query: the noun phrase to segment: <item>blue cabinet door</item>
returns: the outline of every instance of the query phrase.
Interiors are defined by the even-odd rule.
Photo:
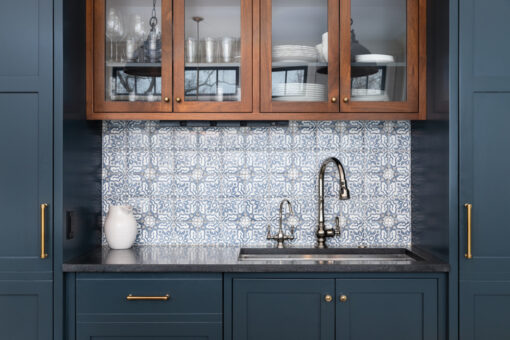
[[[233,279],[233,340],[240,340],[334,340],[334,335],[334,279]],[[330,303],[325,298],[329,294],[333,299]]]
[[[53,117],[53,0],[1,0],[0,5],[0,127],[0,148],[2,155],[0,170],[0,227],[2,234],[0,245],[0,338],[10,340],[44,340],[52,338],[52,316],[53,312],[52,293],[52,247],[52,217],[53,135],[52,131]],[[41,206],[46,205],[45,232],[41,230]],[[41,242],[44,238],[47,258],[41,259]]]
[[[460,295],[461,293],[460,306],[461,325],[460,332],[460,339],[465,340],[498,340],[510,338],[510,281],[478,281],[470,280],[468,281],[461,281]]]
[[[510,237],[510,220],[508,216],[510,184],[510,155],[508,151],[510,146],[510,67],[508,63],[510,59],[510,45],[507,40],[510,35],[510,21],[508,17],[510,10],[510,0],[462,0],[460,4],[460,49],[460,174],[460,257],[461,279],[487,279],[486,273],[510,272],[510,249],[508,241]],[[466,259],[464,255],[467,251],[467,218],[466,203],[472,204],[472,259]]]
[[[3,163],[0,167],[0,208],[2,239],[0,247],[0,271],[19,272],[47,272],[52,270],[52,236],[51,219],[52,199],[52,146],[51,111],[41,107],[41,96],[37,93],[0,93],[0,143],[2,150]],[[46,210],[45,235],[41,231],[41,210],[39,206],[44,203],[49,204]],[[45,239],[45,252],[49,256],[41,260],[41,238]]]
[[[11,279],[0,280],[0,338],[4,340],[45,340],[52,339],[52,286],[51,275],[46,278],[36,278],[20,280],[9,280]]]
[[[509,202],[508,195],[510,191],[510,134],[508,130],[510,125],[510,45],[507,40],[510,35],[510,0],[461,0],[460,5],[460,166],[459,242],[460,294],[459,298],[460,338],[464,340],[510,339],[510,253],[508,242],[510,235],[510,222],[507,211]],[[468,239],[466,202],[472,204],[472,258],[466,258]]]
[[[53,0],[1,0],[0,5],[0,43],[1,48],[0,59],[0,92],[38,92],[51,97],[52,91],[53,57]]]
[[[437,279],[377,279],[373,280],[363,279],[342,279],[336,281],[336,339],[363,340],[371,339],[386,340],[404,339],[409,340],[431,340],[438,339],[438,304]]]

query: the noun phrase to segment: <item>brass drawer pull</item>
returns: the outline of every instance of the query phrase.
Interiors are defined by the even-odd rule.
[[[325,301],[329,303],[330,302],[334,299],[333,298],[332,296],[328,294],[328,296],[327,294],[324,298]]]
[[[340,301],[340,302],[344,303],[347,302],[348,298],[346,295],[341,295],[339,299]]]
[[[129,301],[145,301],[143,300],[152,301],[168,301],[170,298],[170,296],[171,295],[167,294],[164,296],[134,296],[131,294],[130,294],[125,298]]]
[[[41,221],[40,225],[41,231],[40,229],[41,235],[41,250],[40,259],[44,259],[48,258],[48,254],[46,253],[45,244],[45,229],[46,218],[45,214],[47,206],[49,205],[45,203],[40,205],[40,211]]]
[[[472,259],[472,204],[466,202],[465,206],[467,210],[467,253],[465,254],[465,258],[468,259]]]

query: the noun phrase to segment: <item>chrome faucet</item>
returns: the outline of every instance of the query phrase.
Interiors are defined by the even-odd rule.
[[[291,226],[290,231],[290,235],[286,235],[283,230],[283,212],[284,204],[287,203],[289,209],[289,213],[292,218],[294,214],[291,202],[287,199],[283,199],[280,205],[279,216],[279,226],[278,233],[273,236],[271,233],[271,225],[268,226],[267,236],[267,240],[272,240],[277,241],[277,248],[284,248],[284,242],[288,240],[294,240],[295,236],[295,226]]]
[[[335,229],[326,229],[324,217],[324,203],[325,199],[324,194],[324,178],[327,166],[331,163],[335,164],[338,170],[340,178],[340,187],[339,200],[346,200],[350,199],[350,194],[348,188],[344,168],[341,162],[335,158],[329,158],[322,163],[319,175],[319,208],[318,229],[316,233],[317,239],[317,248],[327,248],[326,241],[327,237],[332,237],[340,235],[340,221],[339,217],[335,217],[336,225]]]

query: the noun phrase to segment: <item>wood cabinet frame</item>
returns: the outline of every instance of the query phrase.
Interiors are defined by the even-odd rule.
[[[328,0],[329,52],[329,101],[321,103],[285,103],[272,101],[271,78],[272,63],[271,58],[271,19],[272,11],[271,0],[240,0],[242,16],[241,27],[243,43],[241,73],[242,102],[188,102],[174,103],[176,97],[183,98],[184,56],[184,0],[162,0],[162,15],[166,15],[163,39],[162,82],[162,97],[168,97],[171,102],[106,102],[104,89],[105,63],[104,23],[105,17],[105,0],[87,0],[87,118],[95,120],[107,119],[172,120],[242,120],[246,121],[269,120],[426,120],[427,54],[427,0],[408,0],[408,52],[408,102],[380,102],[376,103],[358,102],[344,104],[341,98],[350,97],[350,0]],[[338,102],[332,103],[331,98],[336,97]]]
[[[261,77],[261,112],[339,112],[339,103],[338,98],[339,92],[339,42],[336,38],[339,34],[339,0],[328,0],[328,47],[329,45],[328,57],[329,61],[328,66],[328,100],[324,102],[276,102],[272,101],[272,0],[261,0],[261,59],[260,73]],[[334,97],[338,99],[334,102],[330,99]],[[313,114],[310,114],[311,118],[313,118]]]
[[[252,112],[252,39],[253,35],[252,10],[252,0],[240,0],[241,55],[240,76],[241,100],[237,102],[186,101],[184,93],[185,63],[185,0],[174,0],[174,24],[175,28],[174,37],[174,98],[180,98],[182,102],[173,104],[175,112],[204,112],[219,113],[223,112],[244,113]]]
[[[397,120],[399,113],[416,113],[418,118],[425,118],[425,107],[420,107],[425,104],[426,96],[421,97],[420,92],[426,90],[426,0],[407,0],[407,67],[406,71],[407,75],[406,89],[407,101],[403,102],[355,102],[351,100],[351,0],[340,0],[340,13],[341,17],[340,22],[341,27],[340,32],[340,40],[341,44],[340,53],[341,95],[342,100],[340,106],[341,112],[362,114],[367,113],[392,113]],[[342,98],[350,99],[346,102]]]
[[[105,28],[106,0],[87,0],[87,97],[87,119],[149,119],[147,113],[159,113],[168,118],[168,113],[172,112],[172,104],[164,101],[165,96],[171,98],[172,93],[172,0],[161,0],[162,33],[161,88],[162,99],[158,102],[123,102],[105,101],[105,67],[106,63],[105,42]]]

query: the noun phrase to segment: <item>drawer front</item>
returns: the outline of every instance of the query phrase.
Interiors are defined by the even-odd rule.
[[[222,313],[222,279],[221,274],[78,274],[76,284],[76,304],[77,314],[145,314],[217,314]],[[153,297],[164,297],[168,295],[168,300],[149,300]],[[143,299],[139,300],[128,300],[128,296]]]

